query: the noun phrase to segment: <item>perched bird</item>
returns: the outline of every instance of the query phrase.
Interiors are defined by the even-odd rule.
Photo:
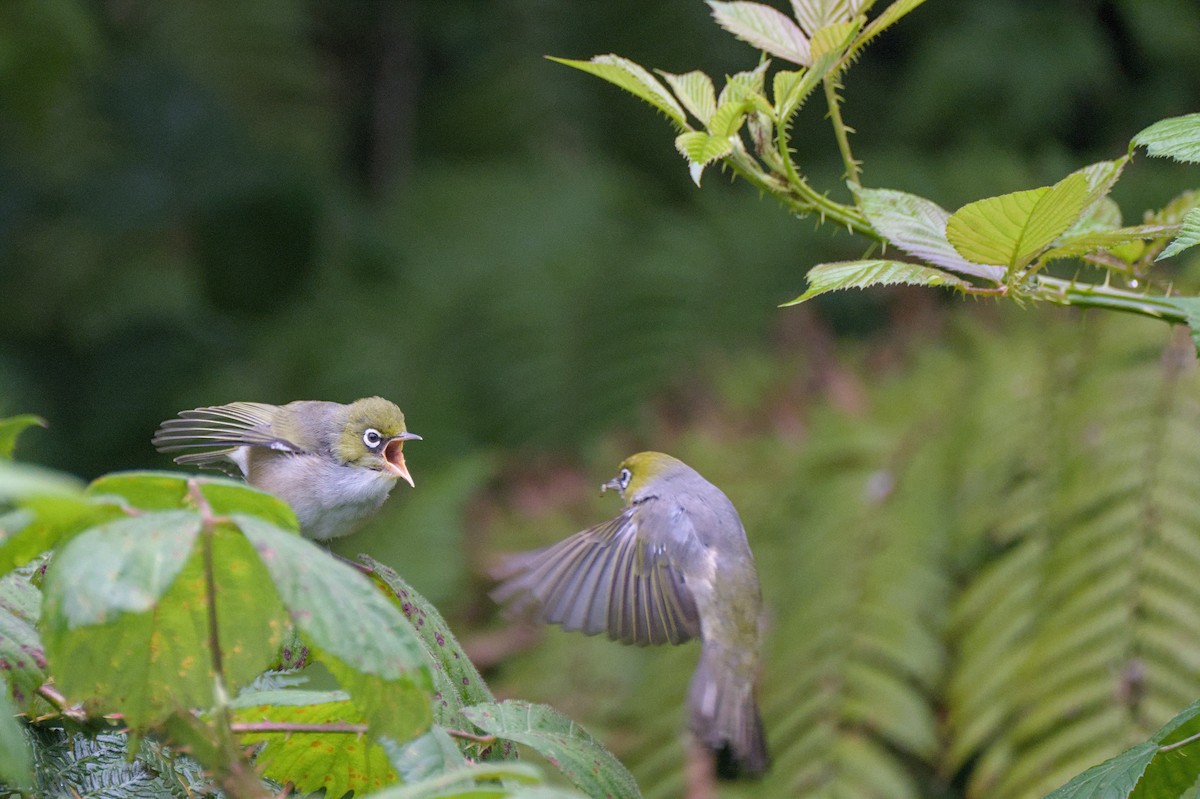
[[[422,438],[406,430],[404,415],[395,404],[378,396],[344,404],[322,401],[297,401],[279,406],[249,401],[183,411],[162,423],[151,441],[159,451],[203,450],[176,456],[175,463],[221,469],[285,500],[296,513],[304,536],[321,541],[352,533],[378,511],[399,478],[414,485],[403,455],[403,442]]]
[[[726,495],[683,462],[660,452],[640,452],[623,461],[617,476],[600,487],[619,491],[627,506],[618,516],[543,549],[509,557],[495,575],[503,581],[491,596],[517,613],[534,607],[539,620],[591,635],[602,632],[624,644],[678,644],[699,636],[701,643],[700,659],[689,689],[690,730],[704,746],[716,753],[719,777],[760,776],[768,766],[766,743],[754,693],[762,640],[762,600],[758,577],[740,518]]]

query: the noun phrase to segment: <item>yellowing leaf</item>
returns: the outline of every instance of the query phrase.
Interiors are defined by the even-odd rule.
[[[947,238],[961,256],[973,262],[1003,266],[1009,271],[1027,265],[1079,218],[1089,198],[1089,183],[1083,174],[1074,173],[1053,186],[1012,193],[977,201],[962,207],[948,218],[946,233]]]

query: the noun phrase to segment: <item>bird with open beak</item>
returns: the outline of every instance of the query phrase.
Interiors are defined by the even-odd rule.
[[[250,401],[183,411],[162,423],[151,441],[161,453],[195,449],[175,457],[175,463],[220,469],[286,501],[297,514],[303,535],[318,542],[353,533],[378,511],[399,478],[414,485],[403,455],[403,442],[422,438],[406,430],[404,414],[395,404],[377,396],[345,404],[322,401],[297,401],[278,406]]]

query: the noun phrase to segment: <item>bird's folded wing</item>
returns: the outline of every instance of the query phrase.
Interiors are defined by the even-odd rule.
[[[177,417],[162,423],[151,441],[160,452],[171,452],[183,450],[203,450],[174,457],[177,463],[221,467],[236,449],[243,446],[262,446],[281,451],[298,452],[303,450],[291,442],[272,434],[271,421],[278,409],[272,405],[250,402],[236,402],[227,405],[192,409],[180,412]]]
[[[612,520],[585,530],[551,547],[510,557],[497,575],[504,581],[491,595],[499,602],[511,602],[516,611],[536,601],[539,619],[588,634],[606,632],[611,639],[630,644],[682,643],[700,634],[699,619],[695,602],[684,576],[663,546],[640,537],[632,507]]]

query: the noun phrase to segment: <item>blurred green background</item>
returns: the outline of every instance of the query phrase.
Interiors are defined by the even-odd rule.
[[[543,59],[613,52],[673,73],[699,68],[717,76],[755,66],[759,54],[717,28],[700,0],[416,0],[141,2],[134,0],[11,0],[0,4],[0,413],[38,412],[51,426],[22,440],[21,457],[90,477],[115,469],[169,466],[148,444],[156,424],[180,409],[235,400],[350,399],[377,393],[398,402],[424,440],[406,450],[418,489],[402,487],[372,528],[339,547],[389,561],[468,629],[490,612],[480,598],[491,527],[520,528],[525,518],[557,537],[613,508],[593,502],[594,488],[628,451],[701,433],[735,444],[728,408],[804,439],[807,402],[860,407],[838,365],[904,370],[904,341],[937,349],[943,329],[993,306],[947,303],[933,293],[876,291],[833,296],[796,311],[775,308],[801,292],[809,265],[862,255],[867,243],[787,213],[712,170],[700,191],[691,183],[667,122],[615,87]],[[984,196],[1047,184],[1088,162],[1118,156],[1142,126],[1200,108],[1200,6],[1168,0],[931,0],[870,48],[849,74],[844,111],[867,185],[915,191],[951,208]],[[1193,171],[1139,157],[1114,194],[1131,222],[1197,181]],[[818,102],[802,114],[793,140],[815,183],[839,194],[841,165]]]

